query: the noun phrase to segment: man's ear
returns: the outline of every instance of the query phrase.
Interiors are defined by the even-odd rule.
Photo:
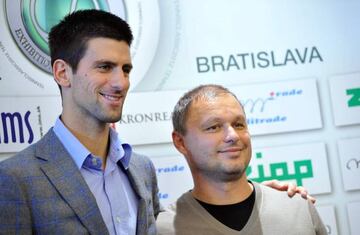
[[[174,146],[178,149],[177,150],[185,156],[187,155],[187,149],[184,142],[184,139],[183,135],[175,131],[173,131],[172,134],[172,138]]]
[[[55,80],[59,86],[64,87],[70,87],[71,83],[70,78],[70,76],[72,73],[71,67],[63,60],[59,59],[56,59],[53,65],[53,75]]]

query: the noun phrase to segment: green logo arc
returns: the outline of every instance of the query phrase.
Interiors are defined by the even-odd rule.
[[[70,0],[36,0],[38,1],[30,0],[23,0],[21,8],[21,16],[26,30],[28,34],[32,40],[42,51],[48,55],[50,54],[48,44],[48,34],[51,28],[61,20],[66,15],[75,11],[85,9],[97,9],[106,11],[110,11],[109,7],[106,0],[76,0],[78,1]]]

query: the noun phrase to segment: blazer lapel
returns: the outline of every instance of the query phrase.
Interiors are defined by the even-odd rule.
[[[146,193],[145,190],[146,190],[143,185],[144,185],[144,177],[140,177],[139,174],[142,171],[136,170],[137,165],[133,164],[130,164],[130,166],[127,171],[126,170],[130,182],[134,190],[137,194],[139,196],[139,200],[137,218],[137,234],[146,234],[147,232],[148,217],[147,216],[147,204],[145,198]]]
[[[88,230],[90,234],[108,234],[107,229],[97,205],[96,200],[86,183],[76,165],[55,134],[51,129],[39,143],[36,154],[38,158],[45,160],[41,162],[40,166],[42,170],[60,194],[73,210],[81,222]]]

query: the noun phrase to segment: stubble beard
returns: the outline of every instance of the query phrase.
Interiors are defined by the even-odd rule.
[[[223,164],[219,164],[219,165],[211,167],[211,169],[202,169],[203,172],[206,177],[212,179],[213,181],[220,182],[228,183],[229,182],[233,182],[238,180],[243,176],[241,175],[245,174],[246,166],[231,167],[229,170],[229,167]]]
[[[109,110],[111,111],[106,110],[106,108],[99,106],[98,107],[95,111],[97,119],[101,122],[106,123],[115,123],[121,120],[122,116],[122,113],[123,103],[120,108],[116,110]]]

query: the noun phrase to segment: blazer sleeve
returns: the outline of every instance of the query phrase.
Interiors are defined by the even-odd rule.
[[[21,183],[19,179],[10,173],[8,169],[4,164],[0,164],[0,234],[32,234],[30,210],[28,206],[26,197],[21,187]]]
[[[153,164],[150,159],[151,170],[152,178],[153,178],[152,189],[153,207],[154,214],[155,218],[156,219],[158,215],[162,210],[159,200],[159,199],[158,195],[159,191],[157,180],[156,172],[155,168]]]

